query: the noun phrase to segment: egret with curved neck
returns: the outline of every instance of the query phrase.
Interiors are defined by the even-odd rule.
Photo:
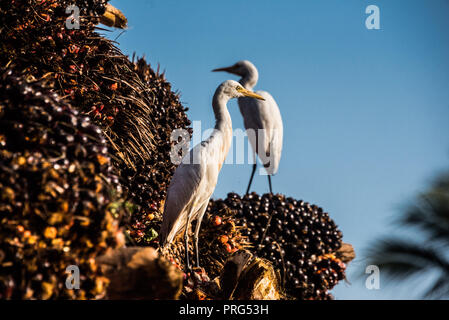
[[[256,93],[264,98],[264,101],[244,98],[239,98],[238,103],[244,122],[248,137],[254,151],[259,157],[265,168],[268,175],[268,180],[270,193],[272,193],[271,175],[274,175],[278,170],[280,160],[282,151],[283,135],[283,125],[279,107],[273,98],[268,92],[262,91],[256,91]],[[252,90],[257,84],[259,76],[257,68],[249,61],[243,60],[229,67],[216,69],[212,71],[223,71],[240,76],[239,82],[248,90]],[[250,179],[246,192],[248,195],[257,166],[256,160],[254,154],[254,162]]]
[[[217,183],[219,173],[227,155],[232,141],[232,124],[230,115],[227,108],[227,103],[230,99],[244,97],[262,99],[264,98],[246,89],[239,83],[231,79],[222,83],[215,92],[212,103],[216,121],[214,131],[208,139],[195,146],[183,159],[181,164],[177,168],[170,183],[165,204],[160,234],[160,243],[163,248],[174,240],[174,238],[184,230],[186,269],[190,269],[188,246],[190,223],[197,218],[197,222],[194,232],[193,239],[195,247],[196,264],[199,268],[198,236],[202,220],[213,192]]]

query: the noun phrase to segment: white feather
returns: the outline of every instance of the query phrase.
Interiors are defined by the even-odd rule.
[[[269,154],[272,161],[267,169],[267,173],[271,175],[277,173],[282,152],[283,136],[283,123],[279,108],[272,96],[268,92],[262,91],[257,91],[256,93],[263,97],[265,101],[247,98],[239,98],[238,101],[239,107],[244,120],[244,125],[247,130],[251,129],[256,131],[257,136],[261,139],[258,144],[263,147],[263,149],[257,148],[257,139],[254,139],[255,135],[248,135],[252,147],[264,164],[264,165],[268,165],[265,160],[268,158],[261,153]]]

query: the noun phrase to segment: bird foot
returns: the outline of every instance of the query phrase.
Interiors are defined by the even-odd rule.
[[[187,276],[191,276],[189,275],[193,274],[193,270],[192,266],[188,265],[186,265],[184,272]]]
[[[205,282],[209,282],[210,280],[204,268],[198,266],[194,268],[193,269],[193,274],[194,278],[197,283]]]
[[[203,267],[196,267],[192,269],[192,272],[186,274],[185,277],[185,281],[184,285],[186,289],[187,292],[191,292],[195,291],[196,288],[202,287],[211,281]]]

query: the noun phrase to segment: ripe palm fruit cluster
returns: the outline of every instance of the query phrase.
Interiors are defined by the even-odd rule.
[[[170,150],[174,142],[170,139],[172,131],[177,128],[188,129],[190,123],[177,94],[172,91],[170,85],[159,72],[154,72],[144,60],[132,61],[117,48],[114,42],[100,35],[95,29],[104,11],[108,0],[16,0],[0,2],[0,65],[5,66],[13,63],[15,73],[31,82],[39,81],[65,99],[69,100],[72,106],[82,114],[87,116],[101,128],[107,140],[111,157],[129,201],[137,205],[139,209],[134,210],[131,218],[130,235],[138,243],[145,244],[149,230],[147,225],[152,216],[160,211],[167,187],[175,168],[170,159]],[[66,21],[72,26],[74,21],[66,11],[73,4],[80,10],[79,30],[67,28]]]
[[[204,268],[209,278],[214,278],[219,275],[227,259],[236,251],[247,248],[250,244],[247,236],[242,235],[242,227],[236,224],[236,212],[211,200],[204,216],[201,227],[199,236],[200,266]],[[184,271],[185,263],[184,258],[185,250],[185,246],[182,232],[167,249],[166,256],[170,261],[180,269]],[[157,248],[159,246],[158,239],[158,235],[162,221],[162,215],[156,214],[147,225],[151,232],[152,237],[146,240],[149,245]],[[189,250],[190,256],[193,260],[195,256],[192,240],[192,235],[190,235]],[[191,230],[195,230],[196,220],[192,222]]]
[[[288,295],[300,299],[333,299],[329,291],[341,280],[345,278],[345,264],[334,255],[341,246],[342,234],[334,222],[323,209],[308,203],[279,195],[265,194],[261,196],[254,193],[241,197],[234,193],[229,193],[226,199],[213,201],[210,213],[214,214],[218,211],[214,208],[228,209],[235,212],[237,224],[242,226],[242,232],[254,246],[255,253],[260,257],[268,259],[280,272],[285,290]]]
[[[10,69],[0,76],[0,182],[0,299],[98,298],[103,296],[108,280],[101,275],[94,261],[95,257],[118,245],[119,232],[117,219],[121,212],[115,202],[121,194],[107,150],[107,143],[100,130],[87,117],[83,117],[55,94],[37,84],[29,85],[22,77],[15,77]],[[80,271],[80,290],[68,290],[65,284],[67,277],[66,268],[71,265],[77,266]]]
[[[247,248],[250,244],[247,236],[243,235],[242,227],[238,225],[236,218],[235,212],[210,200],[208,208],[203,219],[199,237],[200,241],[199,249],[200,253],[200,265],[204,267],[209,277],[213,278],[219,275],[226,261],[234,252]]]

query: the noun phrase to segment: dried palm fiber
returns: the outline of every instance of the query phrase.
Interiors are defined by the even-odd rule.
[[[209,277],[197,269],[185,284],[182,298],[190,300],[259,300],[278,300],[286,298],[282,291],[279,280],[280,276],[274,269],[272,264],[265,259],[259,258],[247,250],[239,250],[228,257],[219,275],[211,281]]]
[[[121,11],[113,6],[107,3],[104,14],[101,16],[100,21],[103,24],[110,27],[114,27],[123,29],[127,27],[127,19]]]
[[[246,250],[242,250],[237,252],[227,260],[219,279],[222,297],[223,299],[250,300],[279,300],[284,298],[281,287],[279,284],[279,275],[275,271],[272,264],[267,260],[259,258]]]
[[[94,257],[120,245],[119,217],[121,213],[119,204],[120,188],[108,155],[106,141],[98,127],[92,124],[87,117],[83,117],[67,103],[38,83],[30,85],[23,78],[17,77],[10,70],[0,73],[0,263],[0,299],[90,299],[103,297],[108,281],[97,268]],[[67,277],[66,270],[67,266],[78,266],[80,273],[80,290],[68,290],[65,284]]]
[[[72,106],[83,114],[87,115],[100,127],[108,140],[110,154],[117,169],[126,194],[140,209],[134,210],[130,235],[136,242],[144,244],[148,234],[147,221],[155,214],[159,214],[168,184],[175,168],[170,159],[169,153],[172,145],[170,138],[172,131],[177,128],[188,129],[190,123],[176,93],[172,91],[163,74],[156,72],[141,58],[135,63],[122,54],[115,43],[98,34],[96,26],[104,13],[107,1],[103,0],[70,1],[62,0],[16,0],[12,2],[0,2],[0,66],[14,65],[14,70],[17,75],[21,75],[30,82],[40,81],[64,98],[69,100]],[[65,10],[72,3],[80,8],[80,29],[67,29],[66,22],[68,15]]]

